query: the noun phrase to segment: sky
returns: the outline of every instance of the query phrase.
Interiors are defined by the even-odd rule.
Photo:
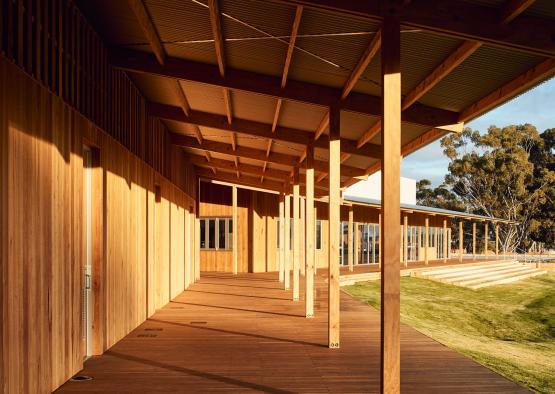
[[[540,133],[549,128],[555,128],[555,78],[538,86],[532,90],[469,122],[466,126],[485,134],[490,125],[503,127],[508,125],[529,123],[535,126]],[[423,179],[430,179],[434,187],[441,184],[448,169],[448,159],[444,157],[439,139],[403,159],[400,175],[418,180]]]

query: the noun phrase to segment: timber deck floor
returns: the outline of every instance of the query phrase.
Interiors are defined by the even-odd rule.
[[[321,272],[316,279],[315,319],[304,318],[304,303],[291,301],[291,291],[283,291],[274,274],[244,274],[236,276],[218,273],[204,273],[200,281],[189,288],[101,356],[89,359],[80,373],[94,377],[92,381],[68,382],[60,388],[59,392],[207,392],[332,393],[379,392],[380,327],[378,311],[341,292],[341,349],[327,349],[327,286]],[[403,393],[507,393],[526,392],[523,388],[407,326],[401,325],[401,376]]]

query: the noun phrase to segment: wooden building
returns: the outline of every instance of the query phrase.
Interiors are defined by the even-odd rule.
[[[238,272],[279,270],[285,286],[292,286],[294,300],[299,299],[299,274],[305,271],[307,318],[312,316],[314,268],[328,269],[328,347],[340,348],[339,277],[340,221],[349,221],[349,206],[342,206],[340,190],[380,169],[383,175],[379,247],[382,277],[381,344],[381,391],[392,393],[400,390],[399,287],[402,213],[399,198],[400,158],[450,132],[459,132],[465,123],[550,78],[555,73],[555,6],[550,0],[426,1],[196,0],[176,1],[152,0],[0,0],[0,353],[0,389],[6,393],[52,392],[79,371],[88,356],[102,354],[200,277],[202,269]],[[315,227],[305,226],[299,237],[284,237],[284,253],[275,257],[276,230],[282,234],[322,219],[320,250],[315,252]],[[222,230],[223,251],[200,250],[210,225]],[[357,221],[375,224],[377,211],[351,203]],[[231,184],[231,195],[219,191],[219,186],[199,187],[200,179]],[[205,231],[202,239],[200,216],[233,220],[202,221]],[[268,218],[283,217],[278,226]]]

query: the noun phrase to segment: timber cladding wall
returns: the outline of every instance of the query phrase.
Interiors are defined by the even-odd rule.
[[[30,393],[51,392],[82,368],[83,358],[81,310],[82,265],[84,260],[83,143],[96,147],[99,153],[99,165],[95,172],[100,175],[99,189],[100,203],[93,215],[99,252],[93,274],[94,289],[100,300],[96,300],[94,321],[101,326],[95,328],[95,353],[102,352],[119,340],[184,289],[191,280],[193,248],[192,227],[195,205],[196,184],[192,171],[181,155],[176,155],[172,164],[183,171],[184,190],[177,187],[27,75],[0,55],[0,225],[0,284],[1,340],[0,345],[0,386],[5,393]]]

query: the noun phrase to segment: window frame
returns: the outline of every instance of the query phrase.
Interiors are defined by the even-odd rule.
[[[199,249],[202,251],[233,251],[233,217],[201,217],[199,220],[199,227],[201,230],[204,226],[204,234],[199,236]],[[214,222],[213,245],[211,248],[211,238],[210,223]],[[224,232],[223,239],[224,246],[220,245],[221,238],[220,234],[222,227]],[[204,238],[204,248],[201,243]]]

